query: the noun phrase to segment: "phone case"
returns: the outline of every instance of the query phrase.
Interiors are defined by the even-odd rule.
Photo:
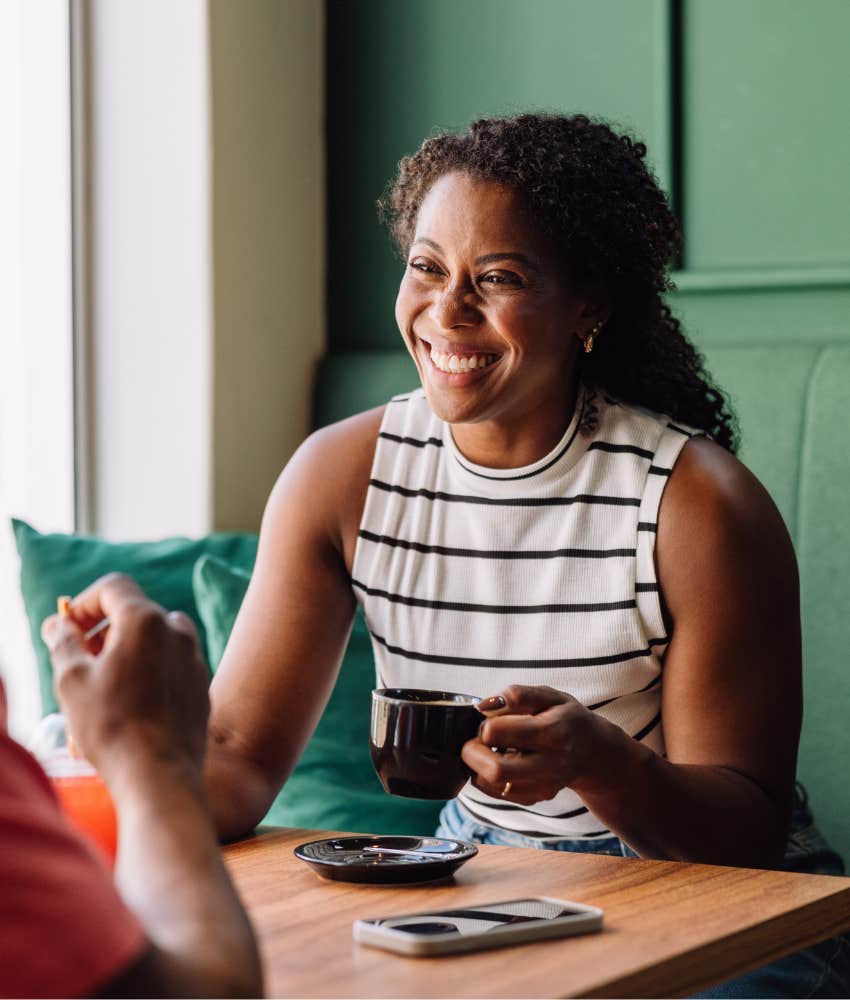
[[[356,920],[353,925],[353,939],[359,943],[411,956],[431,956],[489,949],[534,941],[584,934],[603,930],[603,911],[596,907],[548,897],[537,896],[524,898],[572,908],[581,912],[533,923],[498,926],[479,933],[459,934],[414,934],[375,924],[379,920],[395,920],[440,915],[440,910],[425,910],[369,920]],[[515,899],[480,904],[481,909],[520,902]]]

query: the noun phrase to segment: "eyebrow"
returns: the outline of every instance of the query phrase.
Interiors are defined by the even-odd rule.
[[[497,252],[479,256],[475,261],[476,266],[508,260],[515,261],[524,265],[535,272],[540,272],[540,267],[535,261],[523,253],[517,252]],[[412,245],[419,243],[423,243],[440,253],[445,252],[439,244],[432,240],[426,237],[419,237],[414,240]]]

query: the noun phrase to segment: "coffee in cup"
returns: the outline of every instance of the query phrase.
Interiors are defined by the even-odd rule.
[[[484,718],[475,708],[479,699],[475,696],[442,691],[398,688],[373,690],[370,745],[373,764],[384,788],[390,794],[421,799],[443,800],[455,797],[472,774],[460,758],[463,744],[475,737]]]

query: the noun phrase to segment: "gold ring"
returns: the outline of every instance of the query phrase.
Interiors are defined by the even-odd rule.
[[[512,787],[512,783],[509,779],[508,781],[506,781],[501,793],[501,798],[505,799],[509,794]]]

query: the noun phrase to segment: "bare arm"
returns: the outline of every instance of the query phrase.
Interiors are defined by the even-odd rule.
[[[349,573],[381,416],[380,410],[362,414],[314,434],[297,452],[278,479],[264,515],[256,567],[226,651],[211,688],[212,711],[206,769],[207,788],[219,832],[226,840],[246,833],[260,821],[300,757],[331,694],[350,630],[355,605]]]
[[[480,744],[468,744],[464,754],[479,774],[480,787],[497,795],[507,779],[515,782],[513,800],[528,803],[550,797],[560,787],[573,786],[595,815],[642,856],[739,865],[768,866],[781,861],[791,804],[802,709],[798,579],[792,547],[780,517],[764,489],[738,461],[708,440],[696,439],[686,446],[666,489],[661,506],[656,558],[659,578],[674,632],[664,663],[662,705],[667,760],[563,694],[546,689],[508,689],[507,704],[485,725]],[[530,748],[524,759],[514,760],[484,753],[488,744]]]
[[[147,599],[130,579],[110,576],[74,599],[71,620],[49,619],[44,633],[52,654],[57,692],[77,745],[93,763],[108,786],[115,805],[119,827],[116,887],[143,927],[150,945],[139,960],[103,989],[105,995],[158,996],[257,996],[263,991],[259,957],[250,924],[226,872],[204,794],[201,771],[208,711],[207,676],[192,623],[182,614],[168,614]],[[112,622],[106,635],[86,644],[82,633],[106,616]]]
[[[200,772],[173,762],[158,761],[154,767],[141,762],[124,770],[120,778],[109,782],[119,817],[121,833],[115,880],[123,899],[145,927],[151,946],[140,962],[106,987],[103,995],[152,996],[255,996],[262,995],[262,975],[253,933],[223,863]]]

